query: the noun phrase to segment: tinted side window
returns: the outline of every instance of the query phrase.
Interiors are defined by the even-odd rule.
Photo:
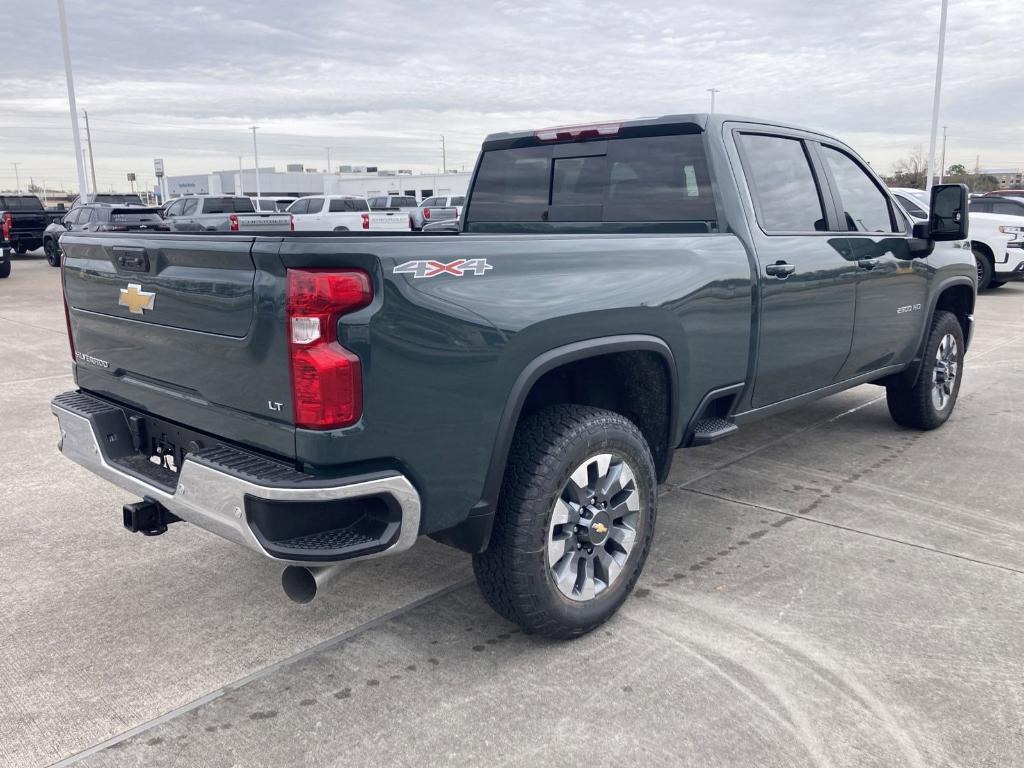
[[[438,198],[431,197],[425,200],[421,203],[421,207],[427,207],[436,206],[438,203]]]
[[[917,203],[907,196],[897,195],[897,197],[909,214],[920,218],[927,217],[926,211]]]
[[[450,204],[452,206],[463,206],[464,204],[465,198],[466,197],[462,196],[451,197]]]
[[[403,197],[396,197],[392,199],[392,207],[416,207],[416,201],[414,197]]]
[[[849,231],[872,232],[894,232],[895,228],[887,198],[863,168],[850,156],[832,147],[821,145],[822,156],[830,169],[840,196],[846,227]]]
[[[311,214],[321,213],[324,205],[324,198],[311,198],[308,202],[308,208],[307,212]]]
[[[228,198],[226,199],[236,213],[250,213],[255,212],[254,202],[250,198],[244,197],[237,197],[235,198]],[[273,211],[273,208],[268,209]]]
[[[740,141],[743,151],[747,176],[758,207],[759,222],[765,231],[784,232],[813,232],[827,229],[821,197],[802,141],[798,139],[754,134],[742,134]]]
[[[378,210],[386,208],[386,198],[375,197],[368,200],[368,204],[372,210]]]
[[[195,214],[199,207],[199,198],[192,198],[185,201],[183,205],[182,214],[186,216]]]
[[[299,199],[293,203],[288,207],[287,211],[293,214],[304,214],[307,212],[308,204],[308,199]]]
[[[993,212],[999,214],[1013,215],[1020,216],[1024,215],[1024,207],[1010,202],[995,202],[992,207]]]

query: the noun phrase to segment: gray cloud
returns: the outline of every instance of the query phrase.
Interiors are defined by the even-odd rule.
[[[260,124],[261,163],[325,165],[327,145],[334,163],[373,163],[433,171],[440,163],[439,135],[445,134],[452,165],[471,164],[482,136],[492,131],[613,117],[703,111],[709,101],[704,88],[717,86],[720,111],[781,119],[822,129],[845,138],[881,170],[928,139],[939,0],[868,0],[833,3],[805,0],[722,0],[718,2],[445,2],[222,2],[190,5],[67,0],[79,104],[90,111],[100,186],[121,186],[126,170],[149,176],[152,157],[164,157],[172,174],[235,167],[240,153],[251,164],[250,123]],[[953,0],[950,14],[942,121],[951,127],[947,162],[1024,166],[1024,119],[1018,115],[1024,75],[1006,32],[1023,26],[1024,6],[1019,0]],[[7,35],[0,51],[0,186],[13,185],[11,162],[20,162],[22,177],[72,184],[74,168],[54,2],[7,0],[3,6]]]

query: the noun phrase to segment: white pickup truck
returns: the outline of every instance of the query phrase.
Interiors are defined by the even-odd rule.
[[[1024,216],[979,212],[972,207],[969,214],[969,235],[978,273],[978,292],[999,287],[1007,282],[1024,278]],[[928,203],[925,191],[911,188],[890,188],[891,193],[915,221],[926,221],[928,217]]]
[[[400,211],[371,211],[366,199],[354,196],[334,195],[321,195],[300,198],[290,205],[287,210],[293,217],[294,229],[298,231],[365,231],[388,232],[409,231],[411,227],[411,220],[408,214]]]

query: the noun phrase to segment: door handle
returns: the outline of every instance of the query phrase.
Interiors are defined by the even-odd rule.
[[[770,264],[765,267],[765,273],[770,276],[777,277],[781,279],[785,279],[796,271],[796,267],[793,265],[780,260],[773,264]]]
[[[869,258],[867,259],[861,259],[857,261],[857,265],[862,269],[870,270],[878,266],[882,259],[876,258]]]

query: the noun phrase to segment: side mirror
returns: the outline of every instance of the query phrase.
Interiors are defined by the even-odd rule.
[[[928,239],[935,241],[948,241],[963,240],[968,237],[968,188],[963,184],[944,184],[933,186],[931,191],[928,227]]]

